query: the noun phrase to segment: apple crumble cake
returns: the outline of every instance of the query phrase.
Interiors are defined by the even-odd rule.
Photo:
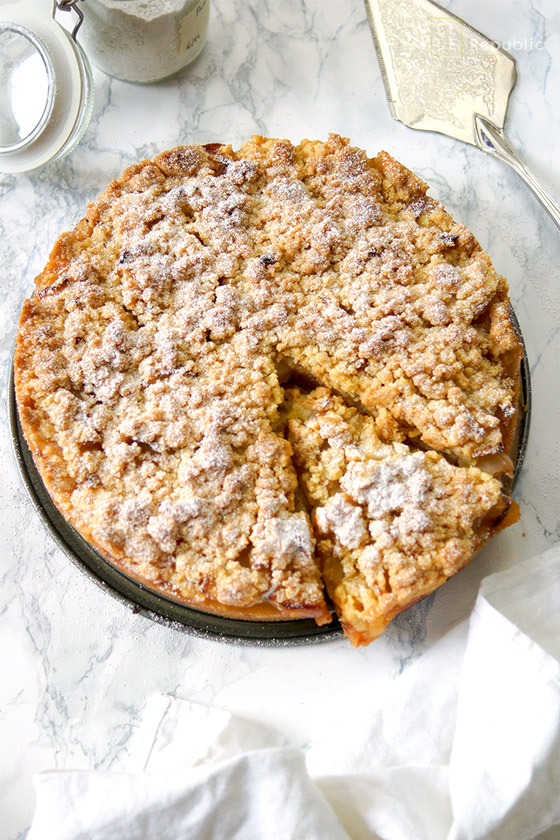
[[[514,505],[501,486],[500,475],[511,471],[510,451],[518,412],[521,346],[510,316],[507,286],[473,236],[427,194],[427,185],[383,151],[373,159],[335,134],[325,142],[253,138],[237,152],[227,145],[183,146],[131,167],[91,204],[74,230],[61,236],[22,311],[15,356],[16,397],[22,428],[45,486],[63,515],[107,560],[156,590],[202,610],[251,619],[312,617],[319,623],[330,622],[332,604],[353,644],[365,644],[380,634],[392,617],[457,572],[498,528],[515,518]]]

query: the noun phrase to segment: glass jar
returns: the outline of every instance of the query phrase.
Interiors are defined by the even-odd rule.
[[[54,20],[43,0],[26,0],[18,3],[0,4],[0,173],[17,173],[33,170],[68,153],[79,141],[90,119],[93,103],[93,84],[90,67],[83,51],[72,35]]]
[[[111,75],[127,81],[146,83],[154,82],[175,74],[197,57],[205,42],[210,10],[210,0],[83,0],[84,23],[80,31],[80,39],[91,61],[102,70]]]
[[[11,174],[34,170],[65,155],[78,143],[89,121],[93,105],[93,84],[89,58],[101,69],[114,76],[133,82],[154,82],[176,73],[196,58],[204,45],[210,12],[210,0],[55,0],[54,4],[41,0],[0,0],[0,172]],[[74,13],[74,29],[70,32],[54,18],[57,10]],[[85,52],[76,39],[78,34],[85,47]]]

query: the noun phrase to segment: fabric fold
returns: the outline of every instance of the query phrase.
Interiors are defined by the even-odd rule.
[[[36,776],[37,811],[27,840],[135,840],[177,840],[181,838],[214,840],[348,840],[348,836],[324,796],[308,777],[302,751],[286,748],[258,750],[208,767],[196,767],[178,774],[138,774],[80,771],[52,771]]]
[[[456,727],[450,764],[450,794],[455,818],[449,840],[512,840],[528,840],[560,820],[560,661],[548,651],[560,651],[559,615],[557,606],[560,602],[560,556],[557,548],[538,559],[490,577],[483,582],[470,622],[466,651],[461,672]]]
[[[288,840],[459,840],[530,840],[560,821],[560,552],[560,545],[541,556],[484,579],[470,618],[451,629],[396,680],[382,700],[375,698],[375,677],[353,697],[351,715],[346,710],[318,740],[304,750],[289,746],[280,732],[224,710],[174,698],[152,697],[135,741],[137,773],[49,772],[37,775],[37,811],[27,840],[146,840],[184,837],[190,840]]]

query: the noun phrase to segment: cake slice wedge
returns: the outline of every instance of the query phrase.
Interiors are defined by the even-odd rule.
[[[503,491],[500,481],[477,468],[455,466],[438,453],[411,448],[404,443],[385,444],[378,436],[374,419],[345,404],[341,398],[322,386],[307,394],[297,387],[286,389],[284,408],[288,437],[294,452],[294,460],[315,530],[318,558],[327,590],[347,636],[355,646],[367,644],[379,636],[397,614],[429,594],[470,562],[474,555],[498,529],[516,520],[516,505]]]

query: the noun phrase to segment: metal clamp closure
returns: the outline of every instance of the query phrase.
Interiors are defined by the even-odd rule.
[[[54,0],[53,7],[53,19],[57,11],[71,12],[73,11],[77,14],[78,19],[71,34],[73,39],[77,40],[77,34],[83,22],[84,16],[83,12],[78,5],[79,0]]]

